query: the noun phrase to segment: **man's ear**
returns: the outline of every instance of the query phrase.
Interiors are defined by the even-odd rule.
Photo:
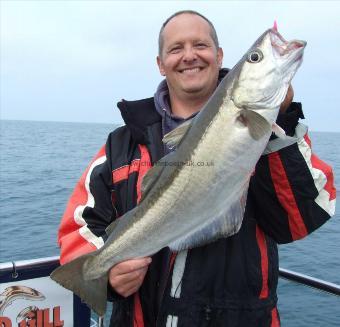
[[[223,49],[220,47],[219,46],[217,53],[217,61],[220,69],[222,67],[223,57]]]
[[[157,56],[157,64],[159,68],[160,74],[163,76],[165,76],[165,72],[163,64],[159,56]]]

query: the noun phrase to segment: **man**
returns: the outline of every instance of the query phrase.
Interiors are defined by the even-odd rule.
[[[151,258],[140,258],[119,263],[109,271],[109,286],[110,300],[114,302],[110,326],[279,326],[276,290],[278,275],[277,243],[286,243],[302,238],[326,222],[334,211],[335,193],[331,168],[312,155],[308,136],[302,134],[297,143],[260,158],[254,175],[251,179],[242,227],[236,235],[175,255],[165,248]],[[106,239],[105,228],[113,221],[135,206],[140,198],[140,187],[142,178],[150,167],[145,163],[158,161],[169,150],[163,146],[162,136],[196,114],[209,98],[227,71],[221,68],[223,56],[214,27],[206,18],[195,12],[183,11],[173,15],[164,23],[159,36],[159,54],[157,61],[160,72],[166,79],[160,84],[154,97],[137,101],[122,101],[118,105],[126,125],[109,134],[107,142],[81,178],[71,198],[63,218],[59,233],[62,263],[100,247]],[[278,122],[288,135],[299,135],[304,130],[297,120],[303,116],[300,104],[292,103],[293,91],[291,87],[281,108]],[[314,164],[317,163],[319,174],[314,174]]]

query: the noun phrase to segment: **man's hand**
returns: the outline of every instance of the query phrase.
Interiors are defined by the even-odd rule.
[[[137,292],[143,282],[145,276],[149,265],[151,262],[151,257],[146,257],[144,258],[134,259],[125,261],[118,264],[112,267],[109,273],[109,282],[113,289],[119,294],[124,297],[127,297],[136,292]]]
[[[285,98],[280,107],[280,113],[284,113],[287,109],[291,103],[293,99],[294,95],[294,93],[293,89],[291,85],[290,84]]]

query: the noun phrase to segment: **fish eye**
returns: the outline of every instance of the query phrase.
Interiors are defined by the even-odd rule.
[[[247,60],[248,62],[252,63],[256,63],[260,62],[263,58],[263,54],[261,50],[257,49],[255,50],[254,50],[248,53]]]

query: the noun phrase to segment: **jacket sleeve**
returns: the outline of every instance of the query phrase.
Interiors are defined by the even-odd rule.
[[[79,256],[97,249],[103,245],[106,238],[105,229],[115,217],[115,212],[112,197],[113,192],[112,185],[111,170],[107,160],[105,146],[103,146],[84,172],[77,184],[69,200],[61,222],[58,234],[58,242],[61,249],[60,259],[61,265]]]
[[[272,148],[276,149],[261,157],[256,167],[255,174],[251,179],[249,191],[256,200],[256,220],[263,231],[279,243],[288,243],[302,238],[314,231],[327,221],[335,212],[336,193],[332,168],[320,159],[313,153],[306,126],[298,123],[298,118],[303,116],[300,106],[293,105],[288,112],[279,116],[278,122],[285,130],[287,134],[296,137],[296,142],[288,146],[279,146],[280,140],[271,139],[270,143],[277,142]]]

